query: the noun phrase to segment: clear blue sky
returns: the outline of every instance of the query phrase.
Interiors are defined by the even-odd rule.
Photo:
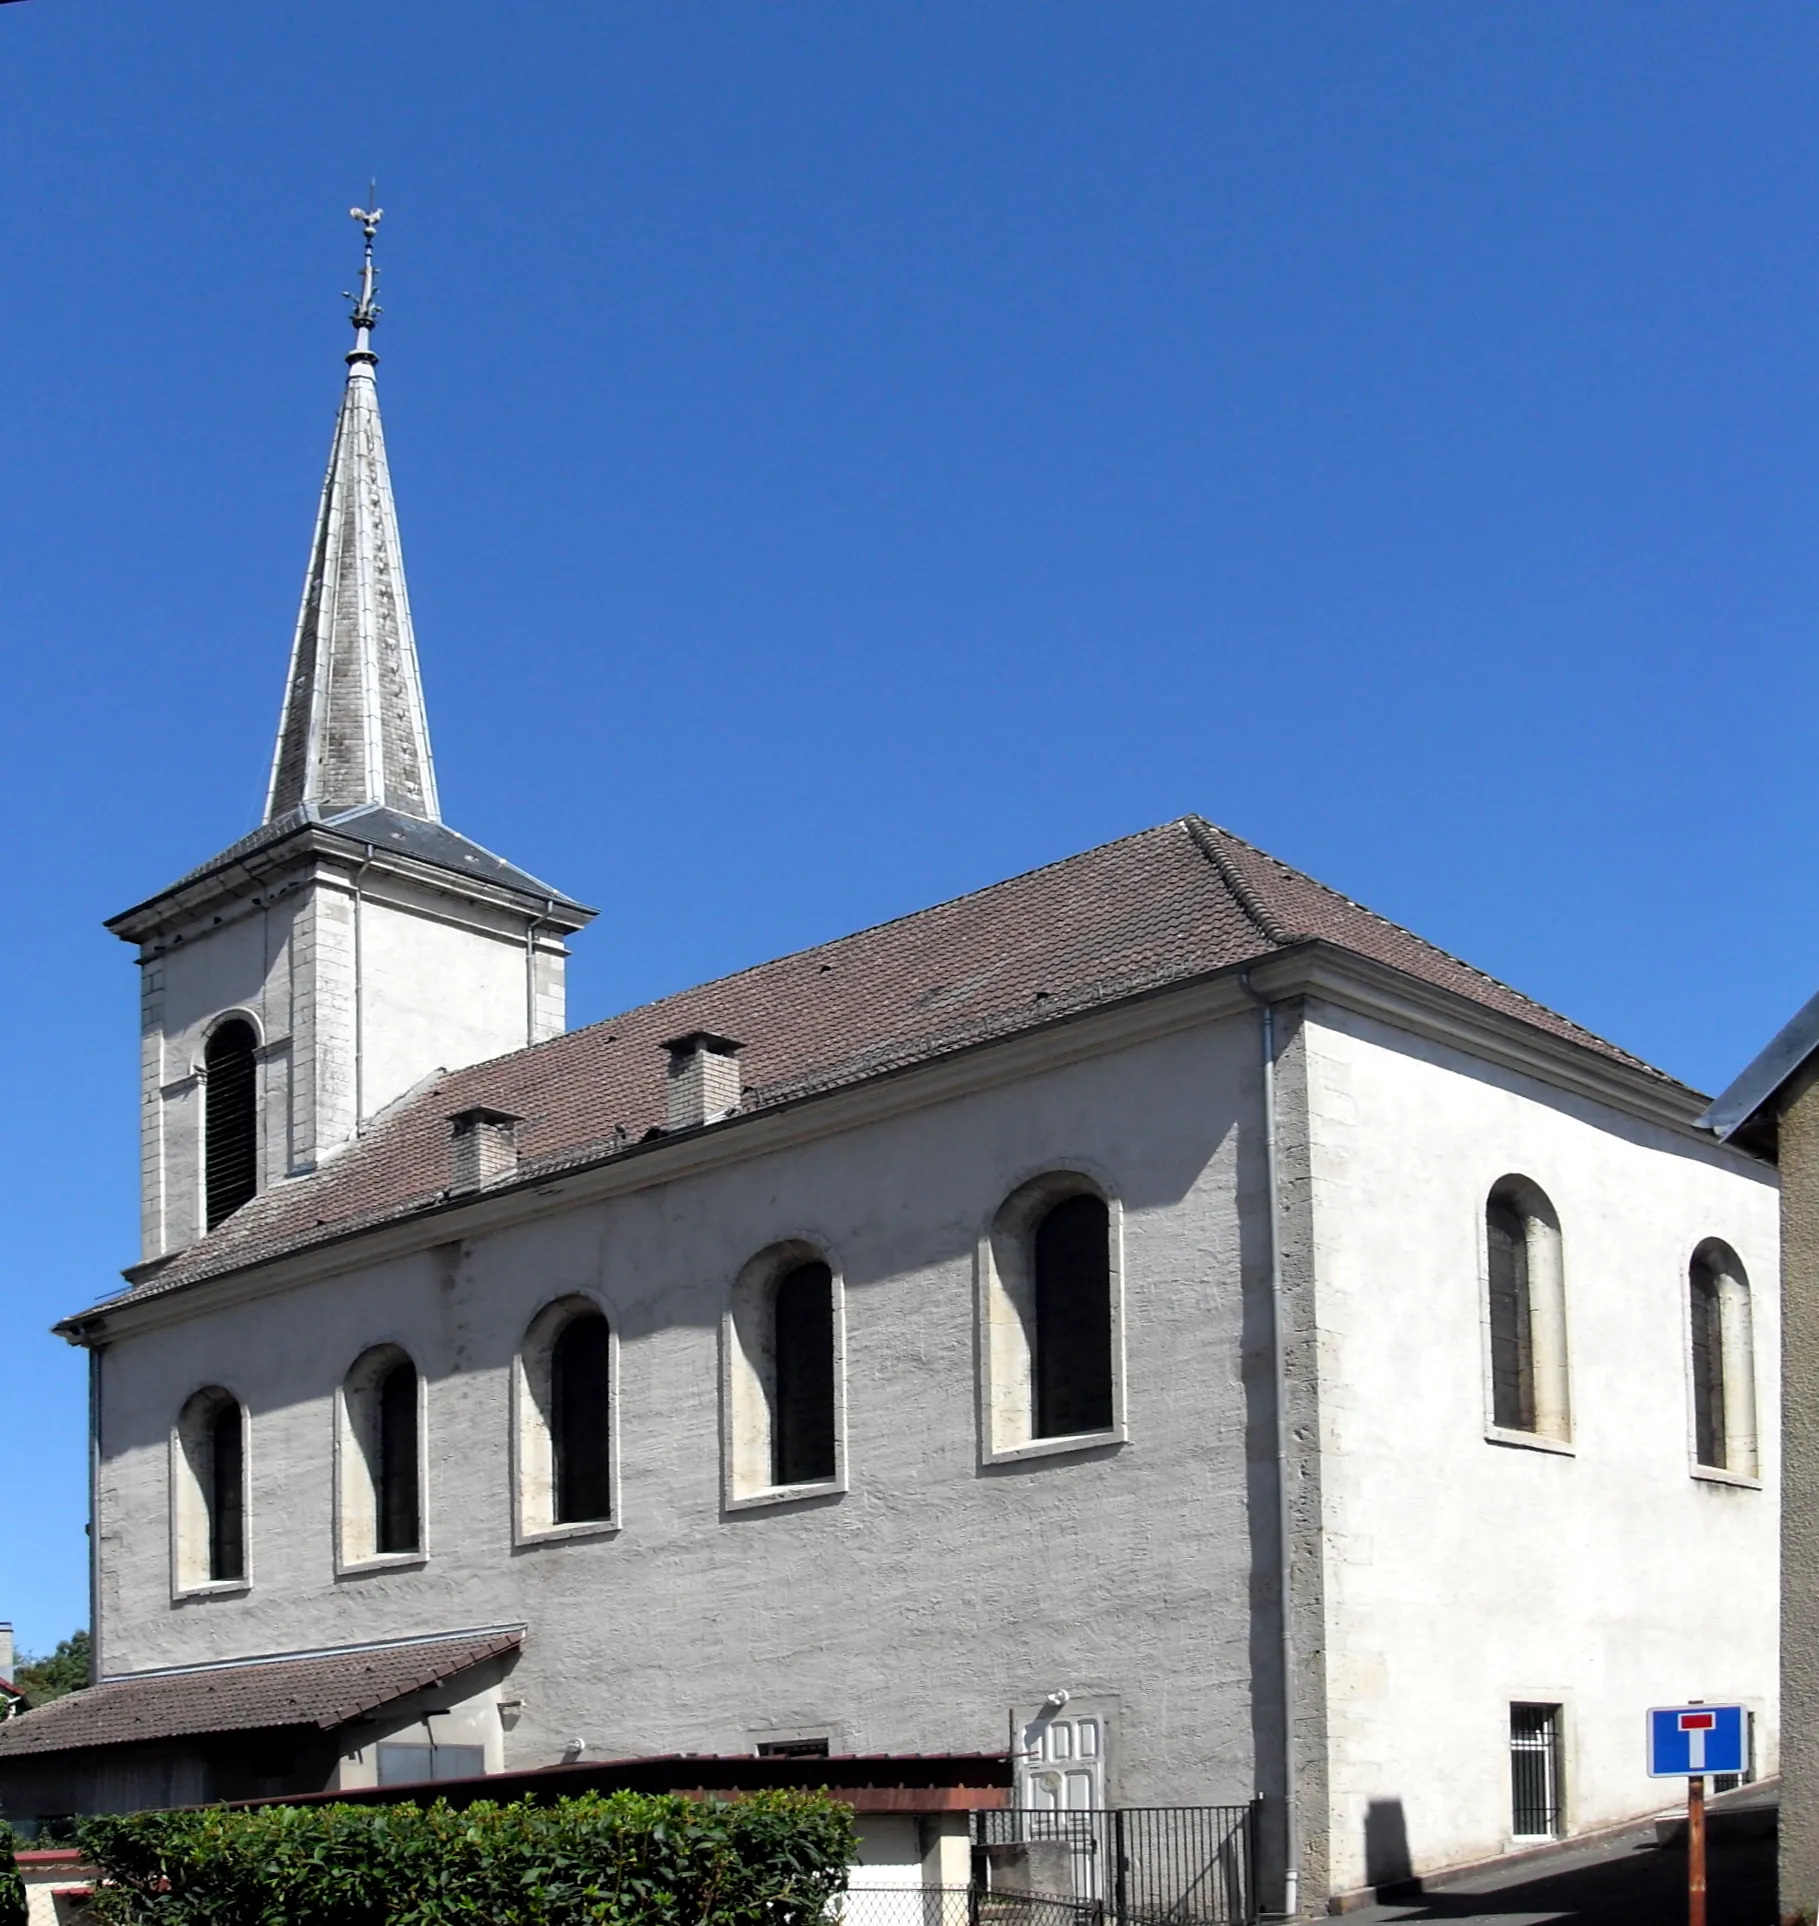
[[[14,872],[3,972],[7,1269],[0,1295],[0,1610],[39,1649],[86,1618],[82,1363],[46,1327],[110,1289],[136,1251],[136,972],[100,925],[257,821],[311,516],[338,392],[359,235],[345,213],[377,172],[385,216],[381,383],[446,812],[457,827],[602,909],[571,970],[576,1021],[978,885],[1190,809],[1201,811],[1709,1090],[1722,1083],[1815,986],[1816,259],[1819,15],[1806,0],[1079,4],[1072,0],[737,0],[508,6],[460,0],[33,0],[0,8],[6,370],[0,382],[0,723]]]

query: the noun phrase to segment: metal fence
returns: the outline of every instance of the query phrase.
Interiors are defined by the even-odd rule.
[[[965,1887],[888,1887],[867,1885],[851,1888],[836,1901],[830,1917],[841,1926],[1094,1926],[1102,1916],[1100,1909],[1060,1897],[992,1892],[977,1885]]]
[[[974,1815],[975,1883],[986,1901],[1002,1903],[1042,1900],[1069,1910],[1068,1926],[1248,1926],[1257,1913],[1255,1873],[1256,1806],[1243,1806],[980,1811]],[[1027,1926],[1063,1926],[1060,1917],[1030,1918]],[[1004,1926],[1026,1926],[1023,1920],[1007,1912]]]

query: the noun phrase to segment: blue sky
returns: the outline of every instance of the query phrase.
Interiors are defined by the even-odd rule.
[[[136,983],[129,953],[99,926],[257,821],[359,254],[347,207],[380,179],[383,397],[446,814],[462,830],[603,909],[571,966],[577,1022],[1197,809],[1708,1090],[1722,1084],[1819,982],[1814,900],[1815,324],[1819,15],[1801,0],[1344,4],[1040,0],[602,0],[587,6],[303,0],[33,0],[0,9],[6,379],[0,383],[0,763],[16,876],[4,971],[8,1273],[0,1293],[0,1609],[39,1650],[86,1618],[83,1377],[49,1323],[109,1290],[136,1253]]]

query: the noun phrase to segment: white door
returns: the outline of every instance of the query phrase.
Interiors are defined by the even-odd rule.
[[[1018,1805],[1031,1816],[1025,1822],[1027,1838],[1034,1847],[1068,1851],[1073,1897],[1096,1901],[1105,1897],[1099,1815],[1105,1804],[1105,1723],[1097,1716],[1044,1713],[1024,1726],[1018,1766]]]

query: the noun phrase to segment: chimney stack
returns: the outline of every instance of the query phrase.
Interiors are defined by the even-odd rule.
[[[742,1046],[737,1041],[705,1031],[694,1031],[664,1044],[669,1056],[667,1092],[667,1127],[675,1131],[701,1126],[731,1115],[740,1106],[741,1082],[737,1055]]]
[[[477,1191],[516,1176],[519,1161],[516,1128],[520,1120],[515,1114],[477,1105],[452,1115],[451,1166],[450,1191],[456,1194]]]
[[[10,1682],[14,1674],[15,1660],[14,1635],[12,1624],[0,1621],[0,1677]]]

